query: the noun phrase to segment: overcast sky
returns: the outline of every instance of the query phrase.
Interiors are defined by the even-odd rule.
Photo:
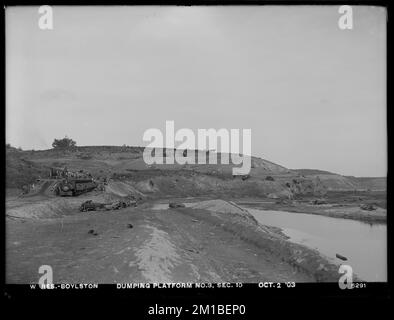
[[[386,153],[386,11],[378,7],[353,7],[354,30],[341,30],[338,26],[338,6],[319,6],[172,7],[154,6],[150,7],[54,7],[54,30],[40,30],[38,26],[38,7],[14,7],[6,9],[6,140],[13,145],[25,149],[49,149],[53,140],[67,135],[77,141],[77,145],[146,145],[142,139],[144,131],[149,128],[165,129],[165,120],[175,120],[175,130],[182,128],[248,128],[252,129],[252,154],[291,168],[317,168],[347,175],[364,176],[385,176],[387,172]]]

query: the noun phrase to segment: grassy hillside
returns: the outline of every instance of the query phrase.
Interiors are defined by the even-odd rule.
[[[48,170],[43,166],[34,162],[29,160],[30,153],[21,151],[10,150],[6,149],[6,188],[20,188],[24,185],[32,183],[38,178],[48,174]]]
[[[386,177],[362,177],[344,176],[337,174],[321,170],[297,169],[298,170],[292,170],[298,172],[306,177],[313,178],[319,178],[329,191],[352,191],[356,190],[363,191],[385,191],[387,187],[386,188],[387,181]]]
[[[346,177],[350,180],[353,181],[354,184],[358,186],[358,189],[363,189],[375,191],[379,191],[386,190],[387,188],[387,178],[383,177],[354,177],[348,176],[350,177]]]

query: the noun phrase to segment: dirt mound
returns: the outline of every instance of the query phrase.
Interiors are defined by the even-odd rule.
[[[78,209],[76,205],[74,208],[73,203],[64,199],[53,199],[34,203],[27,203],[23,205],[17,207],[11,208],[7,208],[6,212],[6,216],[11,217],[17,218],[38,219],[43,219],[60,217],[64,215],[70,214],[74,209]]]
[[[105,191],[112,194],[116,195],[120,197],[127,197],[132,196],[135,198],[145,198],[146,196],[145,194],[141,192],[131,185],[126,182],[118,181],[110,181],[106,187],[105,186]]]
[[[227,228],[231,229],[235,228],[236,229],[237,225],[253,227],[261,231],[274,237],[278,237],[278,234],[273,232],[267,227],[259,224],[252,214],[251,214],[245,209],[232,202],[219,199],[203,201],[190,205],[189,204],[189,208],[196,209],[205,210],[210,211],[212,215],[221,219],[225,219],[225,224],[228,224]],[[238,232],[239,230],[235,230]]]
[[[47,219],[58,218],[69,215],[79,214],[79,208],[82,203],[87,200],[91,200],[95,202],[99,202],[110,203],[119,199],[119,196],[113,194],[93,191],[77,197],[53,197],[45,199],[39,195],[35,196],[21,197],[8,201],[6,205],[6,217],[29,219]]]

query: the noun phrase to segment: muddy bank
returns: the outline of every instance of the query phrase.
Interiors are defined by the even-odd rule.
[[[213,225],[218,226],[222,229],[233,234],[242,240],[264,250],[267,254],[276,256],[293,267],[297,270],[313,277],[316,281],[329,282],[336,282],[338,279],[338,266],[331,263],[317,251],[308,248],[304,246],[289,242],[286,237],[278,229],[269,227],[259,224],[255,218],[247,211],[233,203],[220,200],[208,200],[193,204],[188,208],[177,208],[180,212],[198,219],[203,219]]]

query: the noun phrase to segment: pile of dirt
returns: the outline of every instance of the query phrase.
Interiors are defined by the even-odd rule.
[[[27,203],[17,207],[11,208],[7,208],[6,212],[6,216],[14,218],[35,219],[40,219],[57,218],[69,214],[73,211],[78,210],[77,204],[73,205],[71,202],[61,198],[57,198],[39,202],[31,203]]]
[[[31,196],[21,197],[8,201],[6,205],[6,216],[11,218],[32,219],[52,219],[70,215],[79,214],[79,208],[82,203],[87,200],[91,200],[97,202],[101,202],[110,203],[118,200],[122,197],[109,193],[96,192],[94,191],[77,197],[59,197],[43,198],[40,196]]]

